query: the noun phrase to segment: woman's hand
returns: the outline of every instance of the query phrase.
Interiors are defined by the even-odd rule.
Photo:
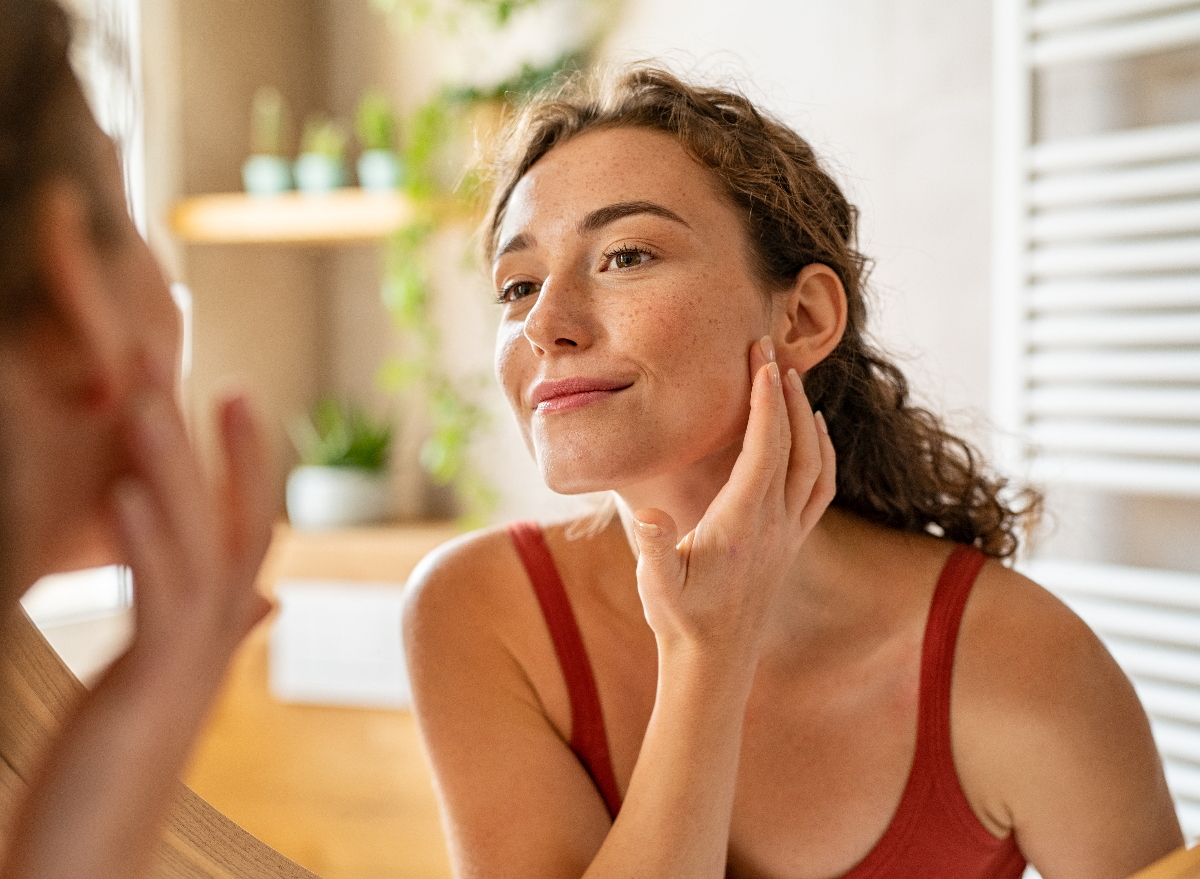
[[[126,558],[135,573],[135,639],[68,718],[31,783],[0,868],[4,877],[49,876],[127,877],[140,875],[153,858],[187,755],[209,709],[234,648],[270,607],[253,587],[270,535],[272,500],[263,433],[246,400],[235,396],[218,406],[218,430],[225,466],[221,482],[206,480],[174,399],[170,370],[146,368],[126,413],[127,472],[113,492],[114,515]]]
[[[136,632],[131,652],[178,659],[196,671],[206,668],[220,674],[233,649],[269,609],[270,605],[255,589],[255,579],[270,538],[273,499],[268,483],[270,467],[262,428],[244,396],[231,396],[217,405],[216,422],[225,471],[218,483],[207,479],[192,448],[169,379],[150,379],[132,406],[126,436],[134,474],[120,483],[115,492],[115,505],[124,551],[134,575]]]
[[[673,518],[659,509],[641,509],[633,514],[640,554],[636,575],[646,617],[663,647],[691,648],[733,659],[756,654],[764,620],[781,583],[805,539],[835,495],[835,453],[820,413],[814,416],[796,371],[781,376],[769,336],[751,348],[751,410],[742,449],[729,479],[694,529],[679,542]]]

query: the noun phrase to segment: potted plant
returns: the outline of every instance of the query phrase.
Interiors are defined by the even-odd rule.
[[[289,518],[295,527],[310,529],[337,527],[377,522],[387,518],[392,508],[386,469],[394,429],[388,421],[372,419],[361,409],[327,397],[315,405],[309,418],[299,420],[292,427],[292,438],[301,457],[301,464],[290,473],[287,481],[286,502]]]
[[[251,154],[243,164],[242,171],[244,189],[254,195],[273,195],[292,189],[292,178],[290,164],[283,156],[284,106],[282,97],[278,90],[268,85],[257,89],[252,103],[251,116]]]
[[[295,175],[297,188],[306,193],[312,194],[325,193],[345,185],[345,154],[346,138],[341,128],[327,116],[315,113],[307,119],[301,145],[301,153],[295,162]]]
[[[401,164],[395,149],[395,119],[393,111],[385,96],[378,90],[370,90],[363,95],[358,104],[355,121],[356,132],[362,151],[357,163],[358,181],[363,189],[374,192],[392,191],[399,185],[401,173]]]

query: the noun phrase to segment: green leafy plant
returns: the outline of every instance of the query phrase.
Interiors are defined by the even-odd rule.
[[[284,122],[285,112],[284,103],[280,93],[275,87],[265,86],[259,88],[255,93],[252,104],[251,117],[251,153],[258,155],[280,156],[283,152]]]
[[[408,24],[427,20],[434,13],[434,4],[429,0],[371,0],[372,6],[385,13]],[[536,5],[541,0],[461,0],[463,7],[476,7],[484,10],[498,26],[506,25],[514,12],[523,7]]]
[[[374,89],[364,93],[357,106],[355,121],[355,130],[361,147],[365,150],[385,150],[390,151],[395,148],[395,116],[390,104],[381,91]]]
[[[428,243],[439,227],[439,220],[431,215],[431,203],[421,203],[421,216],[392,235],[387,249],[382,298],[405,339],[407,351],[386,362],[378,376],[385,390],[409,390],[423,395],[431,430],[421,447],[419,461],[436,485],[452,485],[463,512],[463,526],[474,527],[480,524],[495,505],[495,493],[486,479],[473,468],[467,455],[473,434],[487,422],[486,412],[473,400],[471,391],[483,386],[483,379],[455,382],[439,364],[440,336],[431,313],[430,274],[427,265]]]
[[[375,471],[385,470],[393,437],[393,426],[388,420],[371,418],[360,408],[332,398],[323,398],[314,405],[309,417],[299,419],[290,427],[291,438],[305,466],[354,467]]]
[[[324,114],[314,114],[307,118],[301,144],[301,152],[323,155],[339,162],[344,158],[346,147],[346,135],[340,126]]]
[[[508,80],[487,89],[445,87],[404,121],[403,164],[406,170],[404,190],[413,206],[412,220],[393,234],[386,249],[382,297],[403,337],[405,349],[382,366],[378,377],[384,389],[404,389],[422,396],[431,430],[420,451],[420,463],[435,484],[453,486],[465,526],[480,525],[495,505],[496,493],[486,478],[473,467],[469,453],[471,439],[487,423],[487,413],[476,400],[489,380],[483,376],[451,377],[441,364],[441,342],[431,309],[433,256],[430,245],[437,231],[450,225],[474,226],[487,193],[479,174],[462,168],[474,121],[488,114],[502,115],[559,78],[586,67],[600,38],[596,34],[592,42],[567,52],[544,67],[526,63]],[[537,5],[541,0],[459,0],[438,6],[440,22],[453,28],[455,14],[476,7],[489,11],[497,28],[503,27],[518,8]],[[373,5],[404,27],[435,16],[431,0],[372,0]]]

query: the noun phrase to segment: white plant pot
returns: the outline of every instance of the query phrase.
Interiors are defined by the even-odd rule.
[[[250,156],[243,165],[242,171],[244,188],[250,195],[274,195],[290,190],[292,186],[291,164],[281,156],[259,154]]]
[[[291,472],[287,480],[286,503],[289,519],[294,527],[302,529],[321,529],[366,524],[382,521],[390,515],[392,507],[387,473],[353,467],[301,466]]]
[[[294,175],[297,189],[307,194],[324,194],[345,186],[345,167],[341,161],[323,154],[313,153],[303,153],[297,159],[294,165]]]
[[[362,153],[357,162],[357,174],[360,187],[371,192],[389,192],[395,190],[400,180],[401,165],[397,154],[387,150],[369,150]]]

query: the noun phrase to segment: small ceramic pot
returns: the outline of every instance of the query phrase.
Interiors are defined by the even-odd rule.
[[[354,467],[312,466],[300,466],[289,474],[286,489],[286,505],[289,518],[293,526],[300,529],[321,529],[366,524],[385,520],[392,511],[391,496],[386,472]]]
[[[290,190],[292,186],[292,177],[290,163],[285,159],[276,155],[257,154],[249,157],[244,163],[242,169],[242,176],[245,192],[254,195],[274,195]]]
[[[401,171],[400,160],[394,152],[387,150],[368,150],[361,154],[357,163],[357,173],[359,184],[364,190],[375,192],[388,192],[396,189],[400,181]]]
[[[310,194],[325,193],[345,186],[345,168],[341,161],[319,153],[303,153],[297,158],[294,169],[297,188],[301,191]]]

